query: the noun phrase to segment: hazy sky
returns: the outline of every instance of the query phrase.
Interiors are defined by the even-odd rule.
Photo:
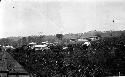
[[[0,37],[18,36],[22,36],[38,34],[47,34],[66,33],[75,33],[86,32],[92,30],[99,30],[103,31],[108,30],[125,30],[125,0],[2,0],[0,4]],[[115,22],[113,24],[113,18]]]

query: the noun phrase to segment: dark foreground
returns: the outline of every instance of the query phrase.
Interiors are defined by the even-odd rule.
[[[62,45],[53,46],[49,49],[42,51],[37,51],[28,49],[26,46],[18,48],[17,48],[14,50],[7,50],[27,71],[33,75],[33,77],[99,77],[110,76],[114,76],[125,75],[125,48],[124,44],[125,44],[124,40],[125,40],[124,38],[106,38],[98,41],[92,42],[91,46],[88,47],[88,48],[84,46],[81,44],[70,44],[68,45],[68,49],[62,49]]]

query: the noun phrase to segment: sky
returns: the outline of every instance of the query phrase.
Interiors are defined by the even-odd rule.
[[[82,33],[93,30],[101,31],[116,30],[125,30],[125,0],[2,0],[0,3],[0,38],[14,36],[20,36],[37,35],[44,34],[48,35],[60,33],[66,34],[67,33]],[[114,23],[113,21],[114,19]]]

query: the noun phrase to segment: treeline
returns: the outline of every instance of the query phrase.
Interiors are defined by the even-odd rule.
[[[13,36],[13,39],[9,38],[3,38],[0,40],[0,44],[3,45],[7,46],[5,45],[11,45],[15,47],[22,46],[20,45],[25,45],[31,42],[35,42],[39,44],[40,43],[44,41],[50,41],[51,42],[56,40],[54,36],[48,36],[43,35],[39,36],[34,36],[22,37],[17,40],[16,41]]]
[[[64,43],[69,41],[69,39],[67,39],[63,38],[63,35],[61,34],[55,34],[57,35],[52,35],[48,36],[44,35],[37,36],[33,36],[21,37],[17,38],[19,37],[14,37],[4,38],[0,39],[0,45],[4,45],[5,46],[10,45],[16,47],[22,46],[23,45],[27,45],[29,43],[34,42],[38,44],[40,44],[45,41],[47,41],[51,43],[58,42],[63,42]],[[17,41],[17,39],[18,39],[18,40]]]
[[[99,31],[94,30],[96,31],[91,31],[83,33],[79,33],[75,34],[72,33],[63,35],[62,34],[50,35],[46,36],[48,35],[31,36],[23,37],[12,37],[4,38],[0,39],[0,45],[11,45],[15,47],[19,47],[19,46],[27,44],[31,42],[35,42],[39,44],[43,41],[48,41],[54,43],[52,42],[56,42],[69,43],[69,39],[74,38],[78,39],[81,38],[87,38],[91,36],[97,36],[105,38],[106,37],[125,37],[125,31],[107,31],[103,32]]]

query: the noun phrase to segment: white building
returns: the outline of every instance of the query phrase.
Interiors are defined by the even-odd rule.
[[[100,37],[96,36],[92,36],[88,38],[92,40],[90,41],[95,41],[100,39]]]
[[[38,45],[36,43],[32,42],[27,45],[32,49],[33,49],[35,45]]]

